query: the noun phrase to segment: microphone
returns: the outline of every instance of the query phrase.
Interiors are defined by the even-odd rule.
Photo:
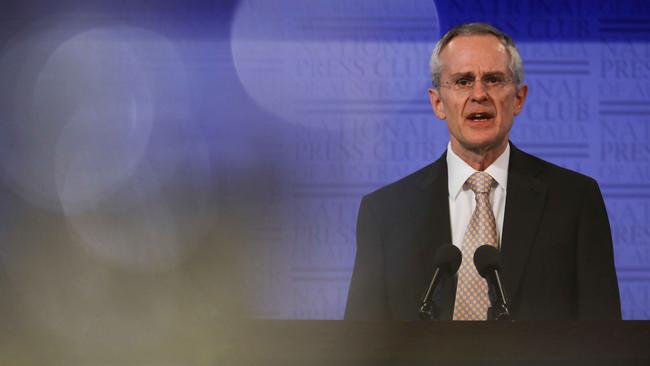
[[[434,314],[432,297],[434,290],[438,285],[442,277],[455,274],[459,267],[462,260],[462,255],[459,249],[455,246],[450,244],[446,244],[437,249],[434,259],[435,270],[431,281],[423,297],[422,303],[419,312],[421,319],[426,320],[437,319],[437,314]]]
[[[507,305],[507,298],[502,283],[500,274],[501,272],[501,264],[499,251],[495,247],[488,245],[483,245],[476,249],[473,258],[476,269],[481,276],[486,279],[489,287],[489,296],[491,304],[490,312],[493,316],[490,318],[498,320],[506,320],[510,319],[510,314]]]

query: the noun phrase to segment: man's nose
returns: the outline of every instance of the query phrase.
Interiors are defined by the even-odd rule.
[[[482,100],[487,99],[487,88],[485,84],[484,84],[482,80],[477,80],[474,84],[470,90],[470,95],[473,99],[478,100]]]

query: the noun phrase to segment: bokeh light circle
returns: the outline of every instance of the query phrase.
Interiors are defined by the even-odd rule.
[[[411,107],[413,100],[424,100],[428,78],[428,58],[439,31],[438,16],[433,2],[424,0],[399,1],[377,0],[336,1],[326,0],[308,1],[294,0],[270,3],[262,0],[244,0],[238,7],[231,27],[231,47],[238,78],[250,97],[263,109],[286,121],[311,126],[322,123],[323,119],[339,120],[353,117],[368,112],[378,117],[395,115]]]

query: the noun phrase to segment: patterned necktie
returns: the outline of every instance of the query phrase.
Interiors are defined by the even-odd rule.
[[[473,256],[476,249],[480,246],[486,244],[497,246],[496,222],[489,199],[489,195],[494,179],[486,172],[475,172],[465,183],[475,194],[476,206],[465,233],[461,251],[462,255],[462,260],[458,275],[458,280],[453,319],[458,320],[486,320],[489,303],[487,291],[487,283],[478,273],[473,262]]]

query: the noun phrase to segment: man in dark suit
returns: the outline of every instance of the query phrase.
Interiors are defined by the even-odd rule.
[[[517,49],[509,36],[486,24],[473,23],[462,25],[451,30],[436,44],[431,61],[433,87],[428,91],[435,114],[447,123],[451,139],[447,151],[434,163],[363,198],[358,215],[356,260],[345,315],[346,319],[417,319],[423,294],[434,272],[433,259],[438,247],[453,243],[463,251],[463,263],[458,275],[446,278],[435,292],[434,301],[438,319],[482,320],[487,318],[486,308],[473,305],[487,299],[485,284],[476,282],[476,271],[471,262],[472,242],[486,240],[500,251],[503,281],[512,319],[620,319],[620,302],[614,265],[611,233],[605,206],[597,183],[593,179],[549,163],[525,153],[509,142],[509,132],[515,116],[522,111],[528,88],[523,82],[523,66]],[[489,187],[486,192],[478,192],[468,184],[474,176],[486,177]],[[479,288],[476,293],[466,291]]]

